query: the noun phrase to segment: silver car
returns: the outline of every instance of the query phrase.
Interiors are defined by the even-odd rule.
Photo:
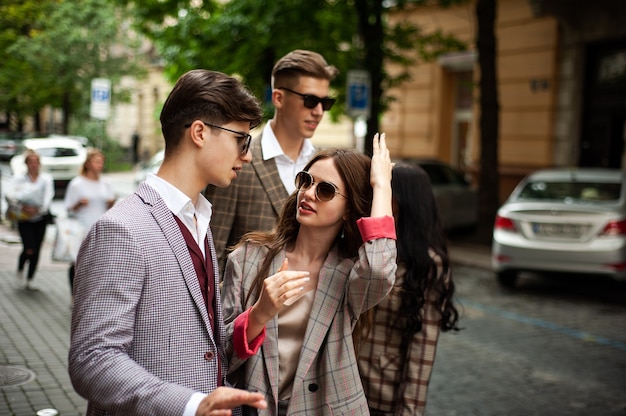
[[[493,229],[492,265],[500,283],[506,286],[514,286],[519,272],[526,271],[580,273],[590,275],[606,275],[619,280],[626,280],[626,215],[625,172],[613,169],[576,168],[572,169],[549,169],[537,171],[521,181],[498,211]]]

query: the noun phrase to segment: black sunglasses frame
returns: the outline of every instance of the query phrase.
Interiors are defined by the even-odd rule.
[[[236,139],[243,139],[242,144],[240,144],[241,152],[240,150],[240,155],[246,155],[249,149],[252,137],[250,134],[243,132],[230,129],[215,125],[202,121],[206,126],[215,128],[227,131],[233,133],[237,135]],[[191,123],[183,126],[183,127],[188,128],[191,126]]]
[[[276,89],[281,89],[297,95],[303,98],[304,106],[309,109],[315,109],[320,102],[322,105],[322,109],[325,111],[329,111],[333,106],[336,101],[334,98],[326,97],[321,98],[314,95],[308,94],[303,94],[285,87],[279,87]]]
[[[333,183],[325,181],[315,182],[313,177],[308,171],[301,171],[296,174],[295,180],[295,184],[298,191],[303,190],[307,190],[315,184],[315,196],[317,200],[324,202],[331,201],[337,194],[347,199],[346,196],[337,191],[337,187]],[[319,193],[321,188],[321,194]]]

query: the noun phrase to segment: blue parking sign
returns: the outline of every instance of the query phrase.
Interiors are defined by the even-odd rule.
[[[110,93],[109,90],[105,89],[96,89],[92,90],[92,100],[96,102],[108,102]]]
[[[349,70],[347,76],[347,112],[352,117],[369,117],[370,109],[370,85],[370,77],[368,72],[363,70]]]

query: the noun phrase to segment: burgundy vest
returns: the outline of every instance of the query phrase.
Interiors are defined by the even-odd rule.
[[[215,333],[215,317],[214,312],[216,307],[215,302],[215,280],[210,248],[208,242],[208,236],[204,239],[206,258],[188,229],[176,215],[173,215],[181,231],[189,250],[190,254],[199,283],[210,322],[211,328],[214,332],[214,339],[218,342],[220,341],[219,334]],[[218,386],[222,386],[221,367],[221,360],[218,353]]]

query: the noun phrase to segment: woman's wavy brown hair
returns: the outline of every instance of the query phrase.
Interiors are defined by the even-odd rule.
[[[358,255],[358,250],[363,242],[356,224],[356,220],[370,215],[373,191],[370,182],[370,171],[371,159],[362,153],[356,151],[341,149],[326,149],[318,152],[304,168],[306,172],[319,160],[332,159],[345,185],[344,193],[347,199],[347,217],[342,231],[336,235],[334,244],[338,249],[340,257],[353,258]],[[294,191],[289,197],[273,230],[268,232],[250,232],[243,236],[237,246],[242,245],[247,242],[267,246],[269,250],[247,296],[246,305],[250,299],[257,300],[263,280],[276,271],[269,271],[272,260],[283,248],[294,243],[297,237],[300,225],[296,219],[298,191]]]

